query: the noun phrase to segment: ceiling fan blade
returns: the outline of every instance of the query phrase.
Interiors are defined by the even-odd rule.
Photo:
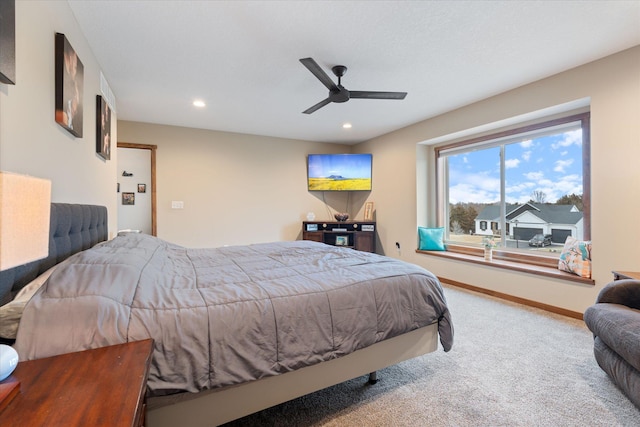
[[[337,86],[332,80],[312,58],[303,58],[299,61],[326,86],[330,91],[334,91],[339,90]]]
[[[330,98],[327,98],[322,101],[318,103],[304,111],[302,112],[305,114],[310,114],[323,107],[331,102]]]
[[[349,91],[350,98],[357,98],[380,99],[394,99],[401,100],[405,98],[407,94],[406,92],[387,92],[365,91]]]

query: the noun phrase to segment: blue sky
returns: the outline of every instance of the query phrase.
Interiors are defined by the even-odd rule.
[[[346,178],[371,178],[372,158],[371,154],[327,154],[325,155],[309,155],[308,164],[310,177],[327,177],[333,175],[340,175]]]
[[[537,138],[507,145],[505,151],[506,199],[507,203],[522,203],[530,200],[534,191],[542,191],[546,196],[545,201],[552,203],[564,195],[573,194],[582,194],[582,146],[581,129],[560,134]],[[481,203],[490,203],[500,201],[500,170],[499,147],[495,147],[448,157],[450,190],[449,197],[450,203],[466,202]]]

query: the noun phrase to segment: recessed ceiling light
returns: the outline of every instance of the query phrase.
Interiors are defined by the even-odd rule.
[[[345,123],[341,126],[345,129],[349,129],[352,128],[352,124],[350,123]]]
[[[193,103],[194,106],[199,107],[201,108],[206,106],[205,102],[201,100],[195,100]]]

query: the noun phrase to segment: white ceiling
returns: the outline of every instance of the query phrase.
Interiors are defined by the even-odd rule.
[[[306,140],[352,144],[372,138],[505,91],[640,44],[640,1],[215,1],[68,1],[117,99],[118,119]],[[331,103],[309,116],[301,112],[327,97],[328,91],[298,60],[312,56],[333,79],[330,67],[340,64],[349,68],[341,83],[349,90],[408,91],[405,101],[356,99],[340,104]],[[200,110],[191,104],[196,98],[206,101],[207,107]],[[353,129],[341,129],[344,122],[353,123]]]

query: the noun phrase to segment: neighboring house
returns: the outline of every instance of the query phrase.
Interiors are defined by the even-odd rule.
[[[528,240],[536,234],[551,234],[553,243],[564,243],[568,235],[580,240],[583,240],[583,213],[574,205],[564,205],[533,203],[523,204],[506,204],[506,210],[507,228],[506,233],[509,238],[520,240]],[[482,235],[500,235],[500,205],[491,205],[484,208],[475,219],[475,234]]]

